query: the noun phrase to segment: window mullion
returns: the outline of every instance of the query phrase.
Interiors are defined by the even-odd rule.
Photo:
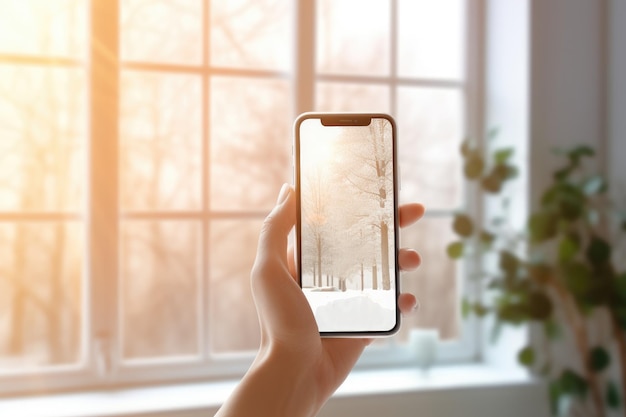
[[[201,291],[202,296],[201,303],[201,316],[198,321],[199,325],[200,353],[205,360],[210,357],[210,344],[208,328],[210,321],[210,307],[209,302],[211,294],[210,277],[210,256],[209,247],[211,222],[210,224],[211,206],[210,197],[211,171],[209,165],[211,155],[210,136],[210,93],[211,71],[211,31],[210,27],[211,15],[211,2],[206,0],[203,4],[203,12],[202,23],[203,37],[202,54],[203,58],[202,69],[202,187],[202,249]]]
[[[484,140],[485,126],[484,92],[485,80],[485,22],[486,4],[485,0],[466,0],[465,34],[466,42],[464,61],[465,68],[464,103],[465,108],[464,117],[464,136],[480,143]],[[483,353],[482,336],[484,331],[483,324],[474,317],[468,317],[462,322],[463,328],[461,334],[462,343],[471,359],[480,358]],[[483,294],[480,286],[472,285],[470,277],[476,275],[482,266],[478,255],[466,260],[463,266],[458,270],[464,284],[458,296],[473,299],[481,299]],[[477,193],[473,185],[465,183],[464,187],[466,209],[475,214],[481,216],[484,211],[483,201],[476,197]]]
[[[119,91],[119,49],[118,45],[119,7],[118,1],[102,0],[91,0],[90,13],[91,18],[90,71],[90,110],[89,185],[88,224],[89,236],[88,243],[89,253],[87,267],[89,282],[89,297],[91,308],[88,345],[90,354],[90,362],[101,376],[109,376],[117,364],[118,331],[118,234],[118,182],[119,129],[118,125]]]

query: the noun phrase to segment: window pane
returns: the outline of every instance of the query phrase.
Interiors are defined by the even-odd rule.
[[[121,204],[124,209],[133,210],[161,210],[198,209],[201,205],[201,165],[202,161],[201,130],[201,78],[197,76],[174,74],[137,72],[127,71],[122,74],[121,133]]]
[[[460,80],[463,76],[465,25],[465,0],[399,0],[398,11],[398,71],[400,76],[413,77]]]
[[[402,196],[405,201],[421,201],[430,209],[456,209],[461,202],[461,159],[459,150],[463,134],[463,112],[462,95],[457,89],[411,88],[399,88],[398,95],[399,157],[401,166],[402,182]]]
[[[27,55],[52,56],[74,58],[85,58],[87,49],[87,12],[88,0],[0,0],[0,53]]]
[[[210,340],[211,352],[218,354],[246,350],[257,350],[260,338],[258,321],[250,287],[250,272],[256,253],[259,232],[262,224],[262,220],[225,220],[211,222],[210,281],[209,318]]]
[[[84,227],[79,222],[19,222],[15,223],[0,223],[0,321],[0,370],[17,370],[41,366],[77,363],[82,357],[84,321],[83,302],[84,298],[83,269]]]
[[[17,211],[52,211],[81,210],[84,195],[86,118],[85,74],[82,70],[65,68],[46,68],[0,65],[0,210]]]
[[[288,0],[219,0],[211,2],[210,50],[212,66],[224,67],[247,68],[289,71],[291,64],[292,42],[292,32],[291,8],[293,2]]]
[[[419,313],[405,318],[398,338],[405,341],[411,328],[419,327],[437,329],[442,340],[454,339],[458,336],[459,326],[459,291],[457,281],[457,265],[447,257],[446,246],[455,239],[451,226],[451,217],[435,218],[431,217],[422,219],[414,225],[401,231],[401,246],[415,248],[420,254],[423,260],[421,265],[416,271],[403,273],[402,282],[402,290],[415,294],[419,301],[420,306]]]
[[[317,70],[322,73],[361,75],[388,75],[390,70],[389,56],[390,16],[390,0],[322,0],[318,2],[317,53]]]
[[[199,350],[200,285],[201,267],[201,223],[180,221],[124,221],[121,228],[122,258],[121,262],[122,280],[121,284],[123,353],[125,358],[139,358],[198,354]]]
[[[390,113],[390,88],[386,85],[380,85],[349,83],[341,83],[323,82],[317,84],[316,96],[317,104],[316,106],[318,111],[331,112],[377,112]]]
[[[211,81],[211,114],[210,118],[211,134],[211,202],[213,210],[269,210],[274,204],[280,185],[290,179],[291,153],[291,138],[290,129],[292,121],[287,117],[291,114],[289,82],[283,80],[216,77]]]
[[[152,62],[198,64],[202,62],[202,23],[203,9],[201,0],[121,0],[121,55],[123,60]]]

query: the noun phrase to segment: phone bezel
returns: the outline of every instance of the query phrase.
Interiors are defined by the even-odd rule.
[[[296,208],[297,212],[296,225],[296,237],[295,241],[296,251],[296,270],[298,283],[302,288],[302,275],[300,266],[302,261],[301,240],[301,195],[300,158],[300,128],[303,122],[310,119],[319,119],[322,126],[368,126],[372,119],[380,118],[388,120],[391,126],[392,132],[393,208],[394,252],[393,250],[395,277],[395,309],[396,315],[395,324],[391,329],[378,331],[363,330],[328,332],[324,331],[319,333],[323,337],[364,337],[371,338],[392,336],[399,330],[401,323],[401,314],[398,304],[398,298],[400,294],[400,272],[398,260],[399,246],[399,216],[398,209],[399,189],[397,147],[397,130],[395,120],[391,115],[384,113],[335,113],[307,112],[298,116],[294,123],[294,141],[293,145],[294,177],[296,196]]]

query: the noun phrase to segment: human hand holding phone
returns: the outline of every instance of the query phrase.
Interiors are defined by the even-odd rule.
[[[282,188],[276,205],[264,222],[259,240],[257,255],[251,274],[251,283],[261,329],[261,344],[256,359],[232,395],[218,412],[218,417],[251,416],[314,416],[344,380],[371,339],[363,338],[321,338],[313,313],[298,283],[294,263],[293,248],[288,248],[288,236],[296,222],[296,203],[295,193],[291,186],[285,184]],[[399,207],[399,227],[405,227],[417,221],[425,212],[421,204],[408,204]],[[398,266],[403,270],[413,270],[420,265],[420,256],[413,249],[399,249]],[[398,299],[399,310],[404,314],[411,312],[417,304],[413,294],[401,294]]]

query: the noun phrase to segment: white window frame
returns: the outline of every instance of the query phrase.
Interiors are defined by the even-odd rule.
[[[0,56],[0,62],[41,65],[66,65],[86,68],[89,76],[89,89],[88,184],[89,194],[85,206],[85,220],[86,236],[84,284],[84,318],[81,362],[75,365],[46,367],[0,374],[0,396],[69,390],[82,390],[114,386],[181,381],[222,379],[241,375],[251,363],[253,354],[238,353],[213,359],[209,356],[206,329],[201,329],[200,356],[125,362],[121,361],[119,279],[120,244],[119,239],[119,175],[118,171],[119,137],[120,75],[124,69],[154,70],[200,74],[202,78],[203,131],[202,135],[202,209],[190,215],[203,222],[202,241],[205,254],[208,243],[208,226],[210,219],[229,214],[209,212],[208,195],[210,139],[208,125],[210,76],[227,71],[212,67],[209,61],[209,1],[203,1],[203,62],[199,65],[173,65],[120,62],[119,2],[110,0],[91,0],[89,8],[90,44],[87,63],[67,59]],[[391,30],[391,75],[383,77],[334,76],[317,74],[315,63],[315,30],[316,0],[294,0],[294,57],[293,74],[269,71],[227,70],[228,74],[268,78],[292,79],[294,99],[293,116],[315,109],[315,86],[317,81],[343,81],[371,83],[390,86],[392,115],[395,111],[395,87],[405,85],[461,88],[465,97],[465,135],[481,139],[483,130],[484,36],[485,0],[467,0],[466,33],[465,80],[461,82],[442,82],[399,78],[396,71],[397,33]],[[440,344],[437,361],[444,363],[478,361],[481,355],[481,330],[477,319],[461,320],[460,340]],[[410,346],[392,346],[368,349],[358,364],[363,367],[406,366],[415,362]],[[200,282],[202,323],[207,321],[208,277],[209,262],[204,255]],[[0,220],[67,219],[68,214],[29,214],[0,214]],[[131,218],[189,218],[190,214],[152,212],[131,214]],[[468,295],[476,289],[463,284],[467,271],[467,266],[457,268],[462,295]],[[391,28],[396,28],[398,0],[390,0]],[[481,203],[470,199],[470,192],[466,191],[467,209],[480,213]],[[237,213],[237,217],[264,218],[265,212]],[[428,216],[450,216],[452,211],[430,211]]]

